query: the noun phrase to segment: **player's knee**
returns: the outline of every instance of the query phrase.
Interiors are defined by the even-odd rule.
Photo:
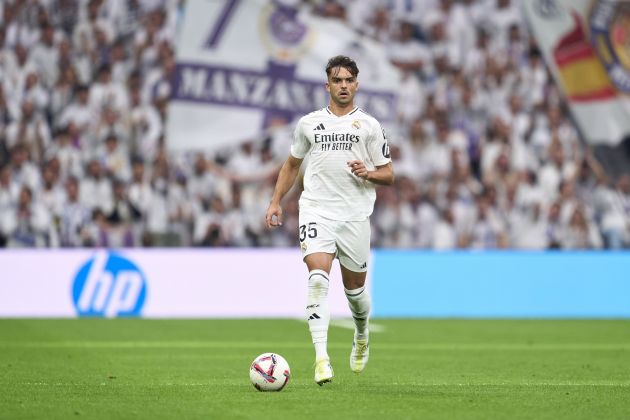
[[[320,294],[326,294],[328,290],[329,284],[329,280],[327,274],[322,270],[312,270],[309,274],[309,278],[308,285],[311,290]]]

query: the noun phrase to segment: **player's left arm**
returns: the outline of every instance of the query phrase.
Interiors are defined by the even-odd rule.
[[[395,177],[392,162],[390,162],[384,165],[379,166],[378,165],[374,171],[368,171],[367,180],[380,185],[394,185]]]
[[[374,170],[368,170],[363,162],[359,160],[353,160],[348,162],[348,165],[355,176],[380,185],[391,185],[394,183],[395,177],[392,163],[390,162],[384,165],[377,166]]]
[[[354,175],[379,185],[392,185],[395,179],[393,167],[390,155],[390,152],[385,132],[377,122],[373,127],[372,133],[368,141],[367,147],[370,158],[375,166],[375,170],[368,170],[364,162],[360,160],[352,160],[347,163]]]

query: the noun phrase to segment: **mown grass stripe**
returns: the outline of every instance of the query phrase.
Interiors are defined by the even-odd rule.
[[[411,382],[387,384],[382,387],[392,386],[396,387],[401,386],[426,387],[529,387],[630,387],[630,381],[624,381],[622,382],[590,383],[556,382],[558,383],[542,382],[512,383],[411,383]],[[21,386],[68,387],[101,386],[106,385],[125,386],[168,387],[173,386],[175,387],[218,386],[212,382],[202,383],[152,383],[148,384],[132,382],[134,383],[110,382],[88,383],[84,382],[78,383],[74,383],[58,382],[54,383],[40,382],[22,382],[18,383],[0,383],[0,387],[7,386]],[[241,386],[244,381],[234,381],[233,385]],[[225,383],[221,385],[230,385]]]
[[[105,349],[128,348],[193,348],[217,348],[221,349],[240,348],[282,347],[283,348],[310,349],[313,345],[306,340],[302,342],[283,342],[239,341],[105,341],[35,341],[13,342],[0,342],[0,348],[14,349],[45,348],[101,348]],[[427,351],[525,351],[529,350],[534,351],[626,351],[630,350],[630,343],[547,343],[533,344],[498,343],[494,344],[488,343],[428,343],[424,344],[380,343],[375,340],[371,345],[374,349],[404,351],[408,350]],[[328,348],[339,349],[346,348],[350,344],[342,343],[329,343]]]

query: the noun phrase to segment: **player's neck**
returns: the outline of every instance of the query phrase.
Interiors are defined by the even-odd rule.
[[[343,116],[351,112],[355,107],[354,103],[352,102],[348,104],[344,105],[339,105],[332,101],[330,101],[328,107],[329,110],[335,115],[339,117]]]

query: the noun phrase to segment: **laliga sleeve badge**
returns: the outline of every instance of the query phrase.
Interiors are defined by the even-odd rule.
[[[385,158],[390,158],[390,151],[389,147],[387,143],[384,143],[382,147],[382,153]]]

